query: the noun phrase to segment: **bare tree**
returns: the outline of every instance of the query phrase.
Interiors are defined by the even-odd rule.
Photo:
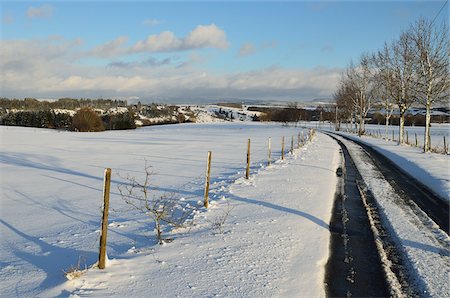
[[[354,66],[352,62],[348,68],[346,69],[345,80],[348,96],[352,101],[359,123],[358,135],[360,136],[364,134],[365,130],[365,119],[372,106],[373,98],[373,83],[370,59],[368,55],[362,55],[358,65]]]
[[[426,108],[426,117],[424,143],[424,151],[427,152],[431,150],[430,145],[430,133],[431,111],[432,105],[439,101],[446,100],[448,104],[450,83],[449,76],[449,52],[450,54],[448,26],[445,22],[441,27],[434,27],[432,22],[424,19],[419,19],[416,23],[412,25],[408,33],[415,47],[414,61],[417,75],[415,83],[416,91],[418,95],[418,102]]]
[[[353,109],[354,111],[352,96],[355,94],[351,87],[347,82],[345,75],[343,75],[339,83],[337,91],[333,95],[336,106],[336,110],[338,121],[338,127],[340,127],[340,122],[345,120],[346,125],[346,129],[349,130],[348,124],[351,123],[352,119]]]
[[[399,131],[399,142],[400,144],[404,143],[404,129],[405,115],[407,111],[416,100],[416,95],[414,92],[415,74],[414,59],[414,46],[411,36],[407,32],[403,32],[397,41],[393,42],[389,50],[386,54],[390,54],[388,60],[389,66],[389,86],[388,90],[390,94],[394,99],[399,109],[400,116]]]
[[[383,113],[385,118],[385,139],[388,139],[388,130],[390,119],[393,114],[395,106],[395,101],[390,90],[394,89],[393,73],[391,57],[389,46],[385,42],[384,48],[372,56],[372,60],[374,67],[374,82],[375,86],[374,91],[374,95],[380,105],[383,109]]]
[[[170,195],[164,195],[155,197],[150,194],[150,178],[153,173],[150,170],[151,167],[145,163],[145,176],[142,182],[140,182],[134,177],[128,176],[124,178],[126,182],[117,186],[121,196],[124,201],[135,209],[152,219],[156,226],[156,233],[159,244],[163,244],[165,242],[169,242],[173,239],[167,239],[163,238],[162,233],[163,224],[167,224],[174,227],[182,227],[189,216],[193,211],[189,208],[184,208],[178,205],[179,201]]]

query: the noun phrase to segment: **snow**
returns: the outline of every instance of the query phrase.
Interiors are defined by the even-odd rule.
[[[53,112],[55,112],[55,114],[68,114],[73,117],[74,116],[76,112],[75,110],[61,109],[53,109]]]
[[[412,147],[408,145],[400,145],[396,142],[388,141],[382,139],[378,139],[365,136],[361,138],[347,133],[341,133],[351,138],[360,140],[367,144],[371,145],[375,149],[387,157],[401,168],[408,173],[413,173],[414,177],[432,190],[443,199],[450,200],[450,156],[448,155],[430,153],[424,154],[421,148]]]
[[[44,129],[0,126],[0,281],[0,291],[4,297],[105,296],[159,297],[236,296],[249,297],[296,296],[325,297],[323,281],[329,246],[328,228],[337,180],[334,172],[340,163],[339,146],[330,138],[318,132],[313,142],[287,155],[284,161],[280,160],[281,137],[286,136],[286,150],[290,149],[290,136],[297,137],[302,128],[271,123],[241,122],[219,122],[146,127],[134,130],[81,133]],[[420,287],[430,295],[443,296],[448,293],[448,252],[449,239],[419,210],[404,210],[390,200],[396,196],[371,165],[357,153],[353,153],[367,185],[373,188],[385,219],[392,223],[392,232],[404,247]],[[128,208],[119,195],[117,187],[127,175],[142,179],[145,160],[151,167],[151,190],[154,195],[170,194],[179,200],[181,206],[194,206],[196,210],[188,227],[163,231],[175,241],[160,246],[156,242],[154,226],[145,215]],[[450,190],[449,156],[438,154],[422,154],[421,149],[363,136],[362,141],[369,143],[446,199]],[[97,262],[102,200],[103,169],[112,167],[111,204],[108,237],[108,262],[105,271],[90,267]],[[208,210],[202,207],[206,157],[209,150],[213,152],[212,159],[211,202]],[[247,138],[251,138],[251,176],[249,180],[244,179]],[[216,107],[190,107],[205,121],[212,121],[211,113]],[[72,268],[82,271],[78,278],[67,280],[63,274]],[[448,126],[433,125],[432,133],[448,135]],[[272,164],[267,166],[267,143],[270,136],[272,141]],[[320,127],[319,123],[300,123],[309,127]],[[226,217],[224,225],[216,224]]]
[[[444,145],[443,140],[444,135],[448,143],[450,135],[450,124],[446,123],[442,124],[436,123],[432,123],[430,131],[431,131],[431,144],[433,148],[443,149]],[[419,147],[422,147],[424,143],[424,136],[425,128],[418,126],[405,126],[405,142],[408,138],[408,140],[411,145],[415,145],[415,138],[417,135],[417,142]],[[385,125],[372,125],[366,125],[366,129],[373,134],[380,134],[383,138],[385,135]],[[394,137],[398,142],[399,127],[391,125],[388,128],[388,138],[392,140],[392,134],[394,131]]]
[[[328,257],[329,232],[328,227],[336,183],[335,170],[339,162],[338,145],[328,137],[319,134],[313,143],[287,155],[285,161],[279,161],[281,136],[297,136],[300,128],[258,123],[218,123],[214,124],[190,124],[142,128],[131,131],[111,131],[99,133],[79,133],[19,127],[0,127],[1,197],[0,290],[3,296],[37,296],[42,297],[65,296],[131,296],[135,297],[184,296],[243,296],[256,297],[297,295],[324,296],[324,266]],[[172,193],[183,203],[198,207],[192,226],[164,232],[176,240],[161,246],[156,244],[153,225],[141,213],[125,210],[126,206],[118,196],[117,185],[122,181],[118,174],[142,177],[144,158],[152,167],[152,189],[155,194]],[[92,268],[76,279],[67,280],[63,273],[79,262],[81,271],[97,261],[102,193],[102,174],[105,167],[112,167],[111,206],[108,237],[108,262],[105,271]],[[201,208],[207,150],[213,150],[211,193],[211,209]],[[242,179],[245,169],[246,141],[250,137],[252,141],[252,163],[250,180]],[[273,163],[267,167],[267,137],[272,137]],[[219,231],[211,226],[225,214],[228,208],[233,208]]]
[[[341,138],[341,139],[348,149],[366,185],[371,191],[375,198],[386,226],[390,228],[390,235],[393,235],[394,240],[402,247],[402,252],[408,260],[409,271],[412,273],[416,287],[422,291],[418,294],[433,297],[446,297],[450,291],[450,284],[448,280],[450,264],[450,257],[448,248],[450,247],[450,238],[442,231],[414,204],[410,203],[413,207],[406,205],[389,183],[378,170],[361,147]]]

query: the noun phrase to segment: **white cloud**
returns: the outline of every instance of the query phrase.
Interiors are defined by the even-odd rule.
[[[32,6],[28,8],[26,13],[27,17],[32,18],[47,18],[52,16],[53,12],[53,8],[51,5],[45,4],[39,7],[34,7]]]
[[[122,68],[125,69],[129,68],[148,67],[157,67],[169,65],[173,62],[171,58],[166,58],[158,60],[158,59],[152,57],[148,58],[148,59],[140,61],[134,61],[130,62],[122,61],[115,61],[108,64],[108,67]]]
[[[182,50],[182,40],[176,37],[171,31],[165,31],[159,34],[149,36],[146,40],[137,42],[131,49],[132,52],[164,52]]]
[[[99,46],[93,48],[89,53],[91,55],[102,57],[110,57],[120,55],[125,53],[126,49],[122,47],[128,40],[128,36],[119,36],[119,37],[111,41]]]
[[[291,101],[295,100],[331,96],[339,79],[340,69],[288,69],[273,67],[246,72],[217,73],[200,68],[198,63],[189,63],[179,68],[179,63],[165,58],[118,62],[114,65],[101,67],[77,63],[77,59],[82,51],[80,40],[67,40],[58,36],[45,39],[10,41],[0,41],[0,74],[1,96],[14,97],[24,97],[28,96],[49,98],[69,96],[78,97],[121,97],[138,96],[144,99],[164,98],[176,101],[197,99],[218,100],[225,98],[247,98]],[[123,45],[123,40],[118,39],[111,47]],[[191,60],[199,59],[193,51]]]
[[[194,30],[190,32],[184,41],[184,46],[188,49],[210,47],[221,49],[226,49],[229,45],[226,36],[225,32],[213,24],[209,25],[201,25],[197,26]]]
[[[166,31],[148,36],[145,40],[141,40],[130,46],[125,46],[128,40],[128,36],[120,36],[113,40],[101,45],[95,47],[88,51],[84,52],[83,56],[94,56],[107,58],[130,54],[141,53],[154,53],[183,51],[196,49],[211,48],[225,49],[228,47],[228,43],[225,32],[213,24],[209,25],[199,25],[184,38],[180,38],[170,31]]]
[[[256,52],[256,48],[255,47],[252,43],[248,42],[245,42],[240,48],[237,55],[239,57],[243,57],[251,55],[255,53]]]
[[[224,31],[213,24],[209,25],[199,25],[184,38],[177,38],[174,33],[170,31],[165,31],[159,34],[151,35],[146,39],[142,41],[138,41],[131,49],[131,52],[164,52],[179,51],[211,47],[211,48],[226,49],[228,46],[228,42]]]

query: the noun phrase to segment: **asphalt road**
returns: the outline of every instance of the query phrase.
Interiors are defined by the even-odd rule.
[[[368,215],[368,207],[373,220],[373,215],[377,216],[376,203],[369,190],[362,194],[357,185],[363,180],[344,143],[337,138],[331,133],[327,133],[340,144],[343,160],[341,169],[336,171],[338,176],[342,173],[336,194],[330,225],[331,238],[330,245],[330,255],[326,268],[325,284],[327,295],[331,297],[347,297],[351,296],[366,297],[382,297],[391,296],[390,286],[385,275],[373,232],[373,228],[383,235],[380,239],[385,255],[392,264],[390,268],[396,276],[404,294],[411,297],[420,297],[420,292],[413,284],[401,254],[381,222],[378,222],[377,227],[371,227]],[[342,138],[355,143],[362,147],[367,155],[404,202],[405,206],[414,203],[422,210],[448,235],[449,231],[449,204],[396,165],[383,155],[364,143],[339,135]],[[362,196],[366,197],[364,203]]]

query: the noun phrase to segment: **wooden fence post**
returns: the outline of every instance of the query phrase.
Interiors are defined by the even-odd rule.
[[[444,153],[447,154],[448,152],[447,147],[446,138],[447,137],[443,136],[444,148]]]
[[[247,154],[247,162],[245,178],[248,179],[249,179],[250,162],[250,141],[251,143],[250,139],[248,139]]]
[[[417,133],[415,133],[415,147],[419,146],[418,145]]]
[[[211,164],[212,152],[208,150],[207,161],[206,179],[205,183],[204,200],[204,207],[207,208],[209,207],[209,192],[210,182]]]
[[[303,147],[304,144],[304,133],[302,128],[301,133],[301,143]]]
[[[297,148],[300,148],[300,133],[298,133],[297,138]]]
[[[281,155],[283,161],[284,159],[284,139],[285,139],[283,135],[282,140],[282,146]]]
[[[99,262],[98,266],[100,270],[105,268],[106,258],[107,231],[108,227],[108,218],[109,206],[110,192],[111,172],[111,168],[106,168],[104,172],[103,200],[104,200],[103,208],[102,225],[100,239]]]
[[[407,130],[406,131],[406,143],[409,144],[409,134]]]
[[[395,141],[395,137],[394,130],[392,132],[392,141]]]
[[[268,142],[268,165],[272,164],[271,163],[271,137],[269,137]]]
[[[292,155],[294,148],[294,138],[295,137],[291,136],[291,150],[290,151]]]

